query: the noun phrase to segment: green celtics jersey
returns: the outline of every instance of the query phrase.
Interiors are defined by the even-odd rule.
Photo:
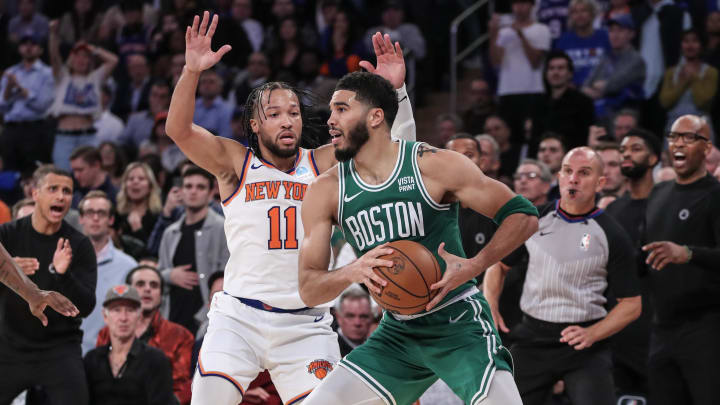
[[[441,242],[445,242],[445,250],[456,256],[465,257],[461,242],[458,221],[458,203],[442,204],[433,200],[425,188],[418,165],[417,158],[418,149],[422,143],[399,140],[399,151],[395,167],[387,180],[378,185],[371,185],[364,182],[355,169],[353,160],[338,163],[339,178],[338,219],[346,239],[359,256],[377,246],[387,242],[398,240],[411,240],[422,244],[435,255],[443,274],[445,270],[445,261],[436,253]],[[448,294],[443,303],[473,284],[467,282]]]

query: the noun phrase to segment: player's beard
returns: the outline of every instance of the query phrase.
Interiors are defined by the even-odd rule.
[[[633,162],[633,166],[629,167],[621,167],[621,174],[628,178],[632,180],[636,180],[642,178],[650,168],[648,159],[646,159],[642,162],[638,163]]]
[[[299,142],[293,147],[288,149],[280,148],[280,146],[272,141],[269,137],[262,136],[256,135],[263,144],[271,153],[277,157],[282,158],[288,158],[296,155],[298,151],[299,146]]]
[[[347,145],[344,149],[338,148],[335,149],[335,157],[338,161],[343,162],[350,160],[357,154],[359,150],[369,139],[369,132],[365,123],[361,121],[352,129],[347,132]]]

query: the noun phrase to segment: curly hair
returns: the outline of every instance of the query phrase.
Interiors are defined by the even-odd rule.
[[[162,209],[162,202],[160,192],[160,188],[151,169],[147,164],[140,162],[132,162],[126,168],[121,179],[121,187],[116,199],[117,203],[117,212],[122,215],[128,214],[131,208],[131,204],[127,194],[126,184],[130,172],[137,168],[141,168],[142,169],[150,184],[150,190],[148,196],[146,197],[148,205],[148,210],[153,213],[159,213]]]

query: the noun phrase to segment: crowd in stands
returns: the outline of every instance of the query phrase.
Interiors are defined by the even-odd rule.
[[[252,89],[269,81],[286,81],[314,95],[325,106],[341,76],[360,69],[359,61],[373,58],[371,34],[380,30],[402,44],[414,80],[413,103],[422,106],[426,92],[442,90],[448,62],[447,45],[449,21],[471,2],[458,0],[448,2],[385,0],[5,0],[0,8],[0,79],[0,222],[21,221],[36,210],[39,181],[43,181],[49,163],[72,174],[71,209],[64,221],[89,238],[97,260],[96,306],[85,314],[81,327],[90,403],[108,404],[118,387],[109,383],[124,372],[154,388],[154,403],[189,404],[191,382],[213,294],[222,290],[222,273],[229,256],[217,183],[213,176],[192,164],[164,132],[170,97],[183,68],[185,27],[205,9],[220,15],[213,48],[229,43],[233,48],[214,69],[204,72],[199,83],[193,122],[217,135],[247,144],[242,123],[243,106]],[[418,139],[468,155],[488,176],[500,180],[539,207],[560,197],[558,175],[564,154],[577,146],[592,146],[603,159],[606,182],[597,197],[600,209],[631,199],[646,199],[650,191],[637,192],[645,164],[651,184],[676,179],[666,137],[676,119],[688,114],[704,117],[710,126],[708,143],[719,142],[713,129],[720,128],[720,2],[657,0],[515,0],[492,2],[497,13],[470,20],[462,35],[487,31],[490,40],[468,72],[459,111],[436,116],[433,131],[416,134]],[[646,357],[653,308],[643,295],[643,314],[623,340],[631,350],[613,352],[615,362],[626,366],[615,374],[617,394],[648,395]],[[339,298],[335,313],[343,356],[370,336],[380,314],[364,291],[352,289]],[[467,209],[461,209],[460,223],[466,255],[476,254],[489,241],[495,228],[491,221]],[[510,271],[500,305],[508,331],[524,317],[518,306],[525,274]],[[280,404],[280,399],[265,372],[248,389],[243,403]],[[124,347],[124,355],[143,360],[126,368],[107,370],[101,359],[112,355],[112,347]],[[455,404],[446,387],[435,386],[419,404]],[[710,174],[720,180],[720,152],[714,145],[704,161]],[[28,404],[49,403],[40,389],[27,392]],[[564,403],[562,378],[557,378],[553,403]],[[137,387],[122,389],[129,399],[144,395]],[[635,245],[640,237],[629,232]]]

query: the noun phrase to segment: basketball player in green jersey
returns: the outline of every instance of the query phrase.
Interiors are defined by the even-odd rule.
[[[485,300],[471,281],[489,266],[510,253],[537,230],[537,211],[529,202],[498,182],[487,177],[466,157],[453,151],[439,150],[422,143],[390,141],[390,129],[399,105],[388,81],[367,73],[352,73],[341,79],[332,98],[329,125],[338,165],[320,176],[310,185],[305,197],[302,219],[305,231],[299,262],[300,297],[308,307],[332,300],[353,282],[363,283],[378,294],[386,283],[371,270],[377,266],[392,267],[392,262],[378,258],[391,252],[386,242],[403,239],[419,242],[435,254],[443,271],[442,279],[430,287],[438,293],[421,314],[405,316],[386,312],[378,328],[367,342],[347,355],[305,401],[305,405],[343,404],[348,405],[409,405],[440,377],[468,404],[522,404],[512,376],[512,361],[508,350],[502,346]],[[456,218],[459,202],[495,220],[500,226],[491,241],[476,257],[465,259]],[[335,271],[328,272],[330,238],[333,224],[340,226],[347,240],[361,257],[354,262]]]

